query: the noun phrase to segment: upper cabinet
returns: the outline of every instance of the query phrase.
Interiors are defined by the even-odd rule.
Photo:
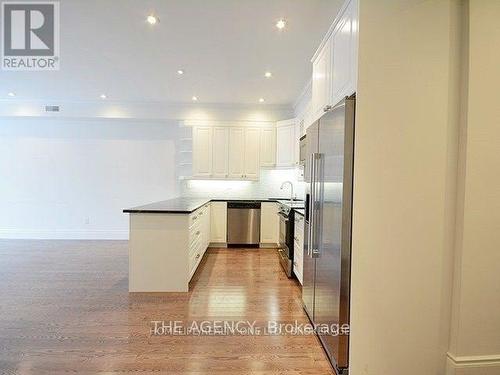
[[[276,165],[276,128],[264,128],[261,132],[260,155],[260,162],[262,167],[272,167]]]
[[[312,104],[315,118],[320,117],[326,107],[330,104],[332,68],[331,57],[331,44],[328,40],[313,61],[312,93]]]
[[[244,148],[240,152],[244,149],[244,174],[243,178],[248,179],[258,179],[260,172],[260,145],[261,129],[257,128],[245,128],[245,141]]]
[[[332,86],[331,88],[332,104],[335,104],[344,97],[352,95],[356,90],[357,80],[357,0],[351,0],[348,4],[335,27],[331,46],[332,50]]]
[[[357,0],[349,0],[344,5],[338,15],[324,40],[312,60],[313,67],[312,88],[312,117],[309,122],[311,123],[317,120],[323,113],[336,104],[343,98],[351,95],[356,92],[357,82],[358,19],[358,15]]]
[[[227,178],[229,173],[228,159],[229,147],[229,128],[225,127],[213,127],[212,158],[212,177],[217,178]]]
[[[212,173],[212,158],[213,154],[212,149],[212,127],[195,127],[193,130],[193,175],[200,177],[211,177]]]
[[[298,144],[298,139],[296,136],[296,123],[295,118],[291,120],[281,121],[277,122],[277,130],[276,128],[277,135],[276,162],[276,166],[281,167],[287,167],[294,166],[296,163],[295,153],[296,149],[296,144]]]
[[[274,157],[276,140],[275,133],[275,128],[231,127],[215,127],[193,126],[193,177],[197,178],[230,179],[242,179],[255,180],[259,179],[261,163],[261,153],[264,153],[267,166],[275,165]]]
[[[244,162],[245,158],[244,149],[245,135],[244,128],[229,128],[229,178],[236,179],[240,179],[244,177]]]

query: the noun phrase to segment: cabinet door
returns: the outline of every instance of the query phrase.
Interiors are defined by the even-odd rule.
[[[227,243],[227,202],[211,202],[211,215],[210,227],[211,237],[210,241],[213,243]]]
[[[303,127],[304,122],[302,121],[303,122],[296,121],[294,127],[294,139],[293,143],[294,151],[294,164],[298,166],[300,163],[300,143],[301,131],[301,127]]]
[[[205,215],[203,221],[203,236],[204,240],[203,253],[204,253],[209,245],[210,241],[211,233],[211,204],[209,203],[205,205]]]
[[[273,202],[263,202],[261,205],[261,213],[260,242],[270,244],[277,244],[279,240],[279,224],[278,207],[277,203]]]
[[[229,155],[228,159],[229,173],[228,173],[230,178],[244,178],[244,155],[245,133],[243,128],[230,128],[229,133]]]
[[[356,86],[355,79],[357,67],[356,66],[357,43],[356,32],[356,1],[351,1],[344,13],[341,17],[334,31],[332,48],[333,48],[332,56],[333,60],[332,69],[332,96],[330,104],[334,104],[341,100],[343,97],[348,96],[354,93]]]
[[[312,93],[312,108],[314,115],[314,119],[319,118],[323,113],[324,107],[329,104],[331,88],[331,37],[326,43],[316,58],[313,62]]]
[[[295,229],[294,244],[294,255],[293,270],[299,281],[302,285],[303,279],[303,260],[304,254],[303,256],[304,239],[303,241],[304,233],[304,217],[298,214],[295,214],[294,231]]]
[[[261,139],[260,156],[261,166],[266,167],[270,167],[275,166],[276,162],[276,129],[271,128],[269,129],[262,129],[261,134]]]
[[[212,127],[193,127],[193,175],[196,177],[210,177],[212,173]]]
[[[260,170],[260,128],[249,128],[245,130],[244,160],[244,179],[258,179]]]
[[[295,142],[299,141],[295,136],[295,123],[291,121],[290,125],[282,126],[277,127],[277,155],[276,166],[293,166],[295,163]]]
[[[216,178],[227,178],[229,173],[228,168],[229,139],[229,128],[219,127],[214,127],[213,130],[213,155],[212,172],[212,176]]]

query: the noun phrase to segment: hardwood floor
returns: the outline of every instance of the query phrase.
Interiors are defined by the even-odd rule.
[[[111,373],[220,374],[304,374],[317,375],[333,373],[316,337],[300,335],[235,335],[231,336],[209,335],[194,336],[152,335],[152,321],[181,321],[188,326],[192,321],[241,320],[257,321],[257,326],[265,328],[268,320],[283,322],[308,322],[301,305],[300,290],[297,283],[285,278],[274,250],[214,249],[209,250],[191,283],[189,293],[128,294],[128,272],[127,241],[26,241],[0,240],[0,374],[54,374],[71,372],[80,374]]]

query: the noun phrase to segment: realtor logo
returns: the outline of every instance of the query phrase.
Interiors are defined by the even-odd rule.
[[[59,70],[59,2],[6,1],[2,3],[2,70]]]

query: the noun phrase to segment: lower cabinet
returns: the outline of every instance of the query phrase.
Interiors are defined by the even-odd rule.
[[[211,202],[211,209],[210,232],[210,243],[227,243],[227,202]]]
[[[189,220],[189,275],[188,279],[191,279],[197,268],[210,242],[210,202],[201,207],[190,215]]]
[[[279,241],[279,227],[278,204],[274,202],[261,202],[261,213],[260,236],[260,244],[269,244],[275,246]]]
[[[304,257],[303,253],[304,241],[304,218],[302,215],[295,213],[294,226],[294,250],[293,271],[297,278],[302,285],[303,282],[303,261]]]

